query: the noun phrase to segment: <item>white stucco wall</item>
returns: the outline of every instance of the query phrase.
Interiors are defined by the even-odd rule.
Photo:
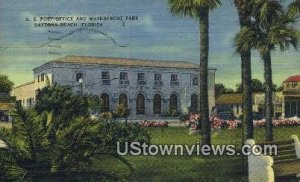
[[[161,95],[162,101],[162,113],[169,111],[169,99],[172,93],[178,95],[178,110],[183,113],[187,113],[191,102],[191,94],[197,94],[199,98],[199,85],[193,85],[193,77],[199,77],[199,69],[189,69],[146,67],[132,67],[108,65],[86,64],[75,64],[50,62],[34,69],[34,83],[18,87],[13,91],[18,100],[26,99],[26,97],[35,97],[35,90],[44,86],[46,82],[37,82],[37,77],[43,73],[48,76],[51,84],[56,83],[59,85],[66,85],[70,86],[74,92],[80,92],[81,88],[80,83],[76,79],[76,73],[83,73],[84,77],[83,79],[82,90],[84,94],[91,94],[100,96],[103,92],[109,94],[110,100],[110,110],[112,110],[118,105],[118,98],[121,93],[126,93],[130,110],[132,115],[135,115],[136,106],[136,98],[139,93],[142,93],[145,97],[145,115],[153,115],[153,98],[155,94]],[[214,89],[215,79],[215,70],[209,70],[208,84],[209,90],[209,100],[210,112],[215,103],[215,93]],[[101,81],[101,75],[103,71],[108,71],[110,74],[111,85],[103,85]],[[129,85],[119,85],[119,78],[120,72],[127,72],[128,74]],[[157,88],[154,84],[154,75],[157,73],[161,74],[163,85]],[[137,80],[137,73],[145,73],[145,77],[146,85],[138,85]],[[178,76],[179,86],[171,86],[171,74],[177,74]]]

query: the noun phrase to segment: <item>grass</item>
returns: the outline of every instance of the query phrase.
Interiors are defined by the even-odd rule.
[[[241,156],[210,156],[206,157],[200,156],[173,156],[128,156],[125,157],[133,167],[134,171],[131,173],[128,167],[121,162],[115,159],[107,157],[98,158],[94,160],[94,164],[95,168],[106,169],[122,179],[130,181],[247,181],[246,166],[247,165]],[[188,135],[188,129],[184,127],[170,127],[165,129],[155,128],[147,128],[151,136],[151,144],[184,144],[191,145],[201,141],[201,134],[192,135]],[[235,129],[231,130],[223,130],[212,133],[212,144],[232,144],[240,146],[242,142],[242,134],[241,129]],[[300,138],[300,126],[296,127],[290,127],[274,128],[274,140],[284,140],[289,138],[293,134],[297,134]],[[264,141],[265,135],[265,128],[255,128],[254,133],[256,141]]]
[[[207,157],[199,156],[176,156],[126,156],[126,159],[131,163],[135,170],[131,175],[127,167],[122,163],[110,158],[106,158],[96,159],[95,162],[96,167],[100,167],[112,171],[117,175],[129,181],[247,181],[245,170],[246,163],[243,163],[242,156],[211,156]],[[162,130],[159,128],[150,128],[148,129],[151,136],[151,144],[194,144],[201,139],[201,135],[188,135],[188,129],[183,127],[170,127]],[[213,144],[232,144],[241,145],[242,141],[241,138],[242,134],[240,129],[233,130],[225,130],[218,132],[213,132],[212,139]],[[288,139],[293,134],[297,134],[300,138],[300,127],[288,127],[284,128],[274,128],[274,140],[281,140]],[[255,128],[255,140],[260,141],[264,141],[265,132],[265,128]]]

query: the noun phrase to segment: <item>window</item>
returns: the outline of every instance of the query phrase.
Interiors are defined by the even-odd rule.
[[[154,114],[161,114],[161,96],[159,94],[155,94],[154,96],[153,103],[153,110]]]
[[[101,76],[102,80],[102,85],[110,85],[110,79],[109,81],[110,76],[108,71],[104,71],[106,72],[102,72]]]
[[[138,81],[146,80],[145,79],[145,74],[143,73],[138,73]]]
[[[178,79],[178,75],[176,74],[172,74],[171,77],[171,86],[178,86],[179,84]]]
[[[110,79],[109,76],[109,72],[107,71],[103,72],[102,73],[101,77],[103,80]]]
[[[178,101],[177,95],[173,94],[170,96],[169,107],[170,111],[173,112],[177,112],[177,111],[178,107],[177,109]]]
[[[138,85],[146,85],[145,76],[145,74],[143,73],[138,73],[137,77],[138,83]]]
[[[190,110],[191,112],[195,112],[198,111],[198,95],[196,94],[192,94],[191,97],[191,103]]]
[[[128,73],[126,72],[120,72],[120,77],[119,84],[124,85],[128,85],[129,83],[128,77]]]
[[[155,78],[154,76],[155,81],[161,81],[162,77],[161,78],[161,74],[155,74]]]
[[[176,74],[172,74],[171,77],[171,81],[173,82],[178,81],[178,75]]]
[[[193,79],[193,86],[199,85],[198,84],[198,79],[199,78],[195,77]]]
[[[293,88],[297,86],[297,82],[293,82],[291,83],[292,87]]]
[[[83,73],[76,73],[76,79],[77,83],[80,79],[83,79]]]
[[[102,103],[101,111],[104,112],[108,112],[109,110],[109,95],[106,93],[104,93],[100,96]]]
[[[143,94],[138,94],[136,101],[136,114],[145,114],[145,98]]]
[[[44,81],[45,74],[43,72],[41,75],[41,82],[45,82]]]
[[[162,77],[161,74],[155,74],[154,77],[154,85],[157,86],[162,86],[163,84],[162,80],[161,82]]]
[[[27,98],[27,107],[32,107],[33,105],[34,99],[33,98],[29,98],[28,100]]]
[[[123,93],[124,94],[120,94],[119,97],[119,105],[123,105],[126,109],[128,105],[127,99],[127,95]]]
[[[126,72],[121,72],[120,75],[120,80],[128,80],[128,73]]]

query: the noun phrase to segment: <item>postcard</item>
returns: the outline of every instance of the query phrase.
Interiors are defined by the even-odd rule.
[[[235,0],[231,1],[209,0],[122,0],[75,0],[71,1],[61,0],[48,1],[26,0],[0,0],[0,181],[270,181],[300,181],[300,59],[299,52],[300,30],[299,18],[300,0],[275,1],[263,0]]]

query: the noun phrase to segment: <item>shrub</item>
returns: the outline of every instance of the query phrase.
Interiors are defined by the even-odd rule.
[[[150,137],[146,130],[137,124],[133,124],[113,122],[102,122],[98,120],[92,120],[88,117],[76,117],[69,121],[60,120],[60,116],[56,116],[56,119],[49,123],[46,114],[38,114],[33,110],[25,110],[18,104],[14,113],[15,121],[11,132],[4,132],[0,131],[0,139],[7,143],[8,149],[0,148],[1,181],[9,181],[20,180],[31,181],[33,180],[42,181],[46,178],[60,178],[76,180],[83,179],[92,181],[95,179],[113,179],[117,178],[105,169],[94,168],[92,161],[95,157],[110,156],[121,161],[128,166],[130,170],[133,170],[132,166],[122,157],[117,155],[116,145],[118,141],[122,143],[136,141],[141,143],[150,141]]]
[[[100,118],[106,120],[111,120],[113,118],[113,114],[110,112],[104,112],[100,114]]]

